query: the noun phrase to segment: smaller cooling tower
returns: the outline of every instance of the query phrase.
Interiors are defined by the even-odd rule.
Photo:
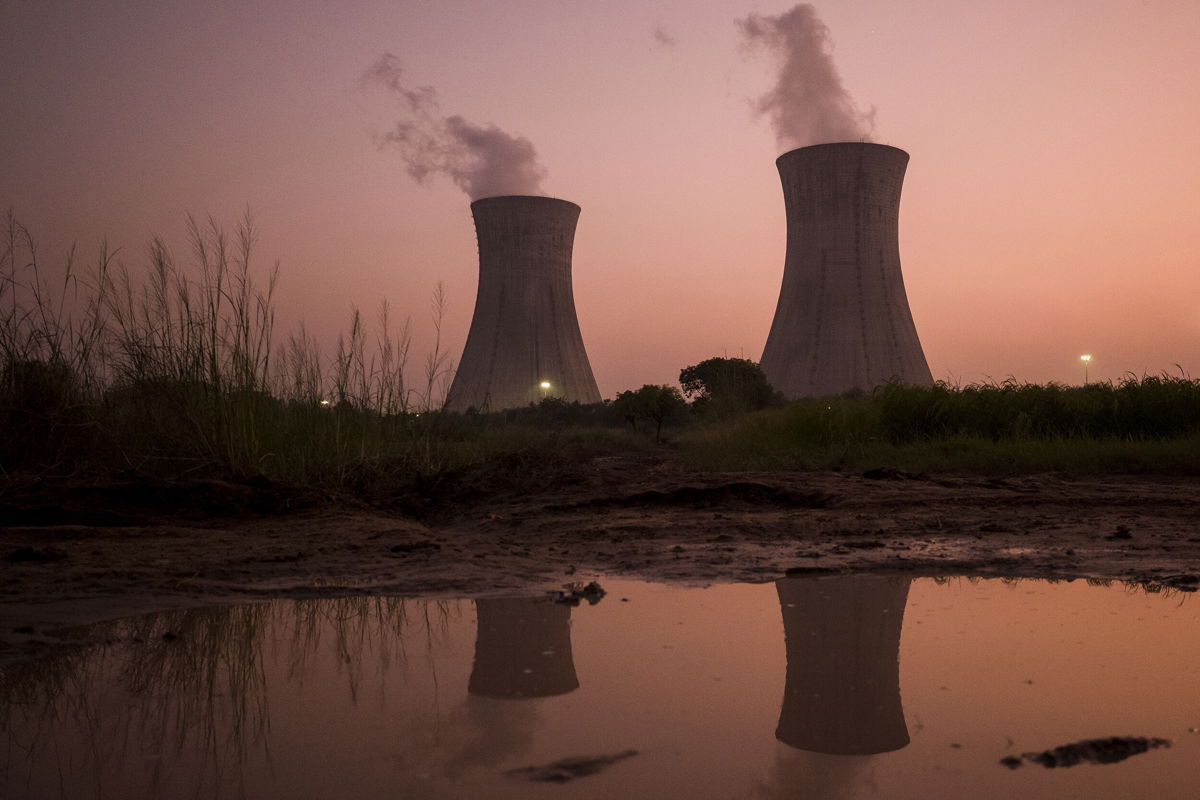
[[[933,381],[914,324],[904,288],[898,245],[898,221],[901,190],[909,155],[901,149],[872,143],[833,143],[805,147],[785,153],[777,159],[786,208],[787,240],[783,281],[773,322],[760,362],[767,379],[789,398],[838,394],[856,389],[868,391],[892,380],[914,385],[930,385]]]
[[[447,398],[447,409],[461,412],[471,408],[487,412],[523,406],[551,397],[586,403],[601,401],[581,336],[573,298],[572,279],[572,247],[580,207],[564,200],[537,196],[502,196],[479,199],[471,204],[479,248],[479,280],[476,305],[464,351]]]

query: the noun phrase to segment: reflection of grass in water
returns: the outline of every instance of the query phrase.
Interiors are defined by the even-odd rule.
[[[145,781],[148,797],[170,777],[163,771],[172,759],[146,758],[147,745],[157,754],[185,755],[199,766],[191,777],[199,793],[222,786],[228,776],[238,776],[252,746],[264,743],[269,724],[261,650],[261,635],[271,619],[271,606],[259,605],[181,610],[104,623],[89,628],[89,635],[115,642],[19,668],[0,685],[0,714],[6,731],[23,731],[30,755],[45,751],[61,737],[80,736],[85,745],[82,768],[98,776],[121,773],[127,765],[152,763]]]
[[[98,624],[88,629],[90,637],[113,642],[42,662],[19,665],[0,673],[0,729],[12,740],[0,762],[0,776],[15,781],[14,768],[23,762],[55,757],[62,740],[80,739],[84,764],[75,763],[73,771],[95,774],[97,783],[151,761],[148,774],[137,779],[151,797],[172,779],[171,766],[184,759],[195,768],[186,777],[199,795],[218,790],[245,792],[240,779],[255,747],[269,763],[268,738],[270,727],[265,643],[285,637],[290,659],[289,681],[300,677],[323,647],[331,654],[356,699],[364,665],[370,657],[382,672],[407,662],[406,640],[420,635],[428,646],[431,668],[437,644],[447,637],[450,621],[461,613],[458,604],[395,598],[358,597],[179,610]]]
[[[262,635],[272,622],[272,609],[269,604],[184,610],[130,620],[128,633],[147,642],[148,650],[125,662],[117,680],[133,697],[146,697],[150,702],[132,705],[141,715],[131,722],[145,736],[157,734],[159,742],[174,744],[174,753],[198,755],[200,763],[210,769],[214,786],[220,786],[227,767],[244,764],[251,745],[264,745],[270,722],[266,698],[266,679],[262,657]],[[163,761],[156,759],[152,785],[159,785]],[[230,774],[241,774],[236,768]]]
[[[948,576],[942,575],[929,578],[938,586],[955,586],[964,581],[971,585],[977,585],[985,580],[997,580],[1010,587],[1032,583],[1043,583],[1053,585],[1076,582],[1076,578],[1048,577],[1014,577],[986,578],[978,575],[964,576]],[[1156,595],[1166,599],[1178,599],[1180,606],[1194,593],[1154,582],[1127,580],[1118,581],[1127,593],[1132,594]],[[1118,582],[1110,579],[1092,578],[1083,579],[1087,586],[1110,588]]]
[[[290,642],[290,674],[297,675],[305,671],[327,635],[332,637],[332,646],[339,673],[346,676],[353,701],[357,701],[363,666],[370,659],[383,674],[395,663],[405,666],[408,661],[408,639],[418,634],[425,639],[429,667],[436,681],[436,664],[434,660],[436,645],[448,635],[450,620],[462,616],[458,602],[428,601],[391,597],[345,597],[341,598],[305,599],[293,601],[289,618],[293,631]]]
[[[1182,606],[1189,598],[1194,593],[1176,588],[1153,582],[1121,581],[1128,593],[1140,593],[1150,595],[1159,595],[1165,599],[1178,600],[1178,605]]]

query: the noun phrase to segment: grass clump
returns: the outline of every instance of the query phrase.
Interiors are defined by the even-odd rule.
[[[993,473],[1060,471],[1070,473],[1200,473],[1200,382],[1185,376],[1138,376],[1080,387],[1007,382],[956,387],[941,382],[931,387],[887,385],[871,393],[795,401],[784,408],[756,412],[727,425],[697,429],[685,438],[688,461],[697,468],[714,470],[863,469],[883,466],[912,471],[963,471]]]
[[[48,282],[34,236],[9,213],[0,228],[0,467],[5,476],[98,476],[119,472],[160,476],[264,477],[291,483],[388,492],[501,454],[519,452],[574,452],[646,446],[620,429],[624,422],[606,403],[588,407],[550,399],[533,408],[469,417],[441,412],[453,367],[442,346],[440,329],[447,298],[439,285],[430,308],[436,335],[432,352],[413,364],[409,320],[397,325],[385,302],[372,326],[358,309],[351,309],[349,325],[328,356],[303,326],[279,340],[275,329],[278,264],[260,270],[254,256],[256,230],[248,213],[230,234],[220,222],[189,219],[187,257],[181,261],[161,238],[151,241],[142,270],[130,270],[105,244],[94,261],[81,266],[74,249]]]
[[[675,437],[694,468],[724,470],[896,468],[917,471],[1200,472],[1200,383],[1185,376],[1148,376],[1078,387],[1016,383],[921,387],[889,385],[870,393],[796,401],[782,407],[755,364],[739,359],[710,359],[680,373],[686,389],[698,397],[689,416],[671,387],[642,387],[667,405],[614,403],[583,405],[550,398],[535,406],[486,414],[452,414],[441,411],[454,368],[440,342],[447,297],[439,286],[428,309],[435,332],[433,348],[418,364],[412,356],[410,321],[397,322],[384,302],[371,324],[357,308],[328,355],[303,326],[281,338],[276,333],[277,264],[260,270],[254,255],[256,231],[248,214],[229,233],[218,221],[189,219],[186,257],[181,261],[161,238],[151,242],[140,270],[130,270],[106,244],[83,266],[72,249],[52,282],[46,279],[36,241],[10,212],[0,226],[0,474],[7,477],[134,475],[256,477],[383,496],[435,485],[457,471],[495,461],[536,484],[555,463],[565,472],[583,454],[653,448],[653,439],[636,431],[638,417],[688,427]]]

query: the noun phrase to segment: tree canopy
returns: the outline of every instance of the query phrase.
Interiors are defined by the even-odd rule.
[[[767,380],[759,364],[748,359],[715,357],[685,368],[680,372],[680,383],[686,396],[693,399],[693,411],[699,414],[721,418],[783,404],[784,398]]]
[[[656,424],[655,438],[657,442],[661,442],[661,433],[664,422],[672,416],[686,408],[685,402],[676,389],[672,386],[647,384],[637,390],[631,390],[619,393],[614,400],[614,408],[621,413],[636,431],[638,418],[648,418]]]

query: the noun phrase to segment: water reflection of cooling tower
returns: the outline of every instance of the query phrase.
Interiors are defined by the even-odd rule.
[[[912,385],[931,385],[932,378],[914,325],[903,282],[898,245],[898,221],[901,190],[909,155],[901,149],[879,144],[851,142],[814,145],[791,151],[777,158],[786,207],[787,239],[784,274],[775,315],[760,363],[768,380],[789,398],[837,394],[856,389],[867,391],[893,380]]]
[[[851,576],[822,579],[788,579],[777,581],[786,639],[787,666],[785,691],[776,737],[787,745],[809,751],[840,755],[868,755],[900,749],[909,743],[899,688],[899,647],[902,623],[910,579],[874,576]]]
[[[473,408],[489,411],[520,407],[551,397],[590,404],[601,400],[582,339],[573,298],[572,275],[572,248],[580,207],[564,200],[537,196],[504,196],[479,199],[471,204],[479,248],[479,283],[474,313],[465,348],[447,398],[446,408],[460,412]]]
[[[477,599],[477,632],[475,657],[467,691],[474,695],[506,699],[534,698],[565,694],[579,687],[570,644],[570,606],[552,603],[540,598]]]

